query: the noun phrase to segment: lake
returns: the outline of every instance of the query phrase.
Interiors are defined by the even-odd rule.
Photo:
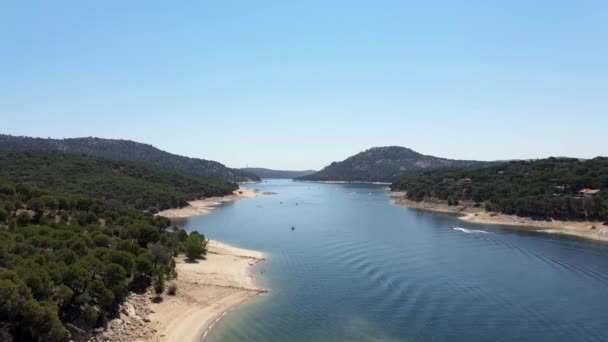
[[[277,193],[225,204],[209,215],[190,218],[184,223],[185,229],[202,231],[209,238],[268,253],[268,259],[254,268],[256,279],[269,293],[251,300],[222,319],[207,336],[207,341],[567,341],[608,341],[608,244],[561,236],[506,229],[496,226],[465,223],[452,216],[417,211],[392,204],[384,186],[363,184],[325,184],[294,182],[290,180],[270,180],[266,182],[246,186]]]

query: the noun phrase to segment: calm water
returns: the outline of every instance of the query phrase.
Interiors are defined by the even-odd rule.
[[[269,294],[254,299],[220,321],[206,338],[210,341],[547,341],[608,341],[608,245],[558,236],[503,230],[498,227],[467,224],[451,216],[419,212],[390,204],[383,187],[368,185],[343,185],[304,183],[281,180],[258,184],[253,187],[278,193],[226,204],[207,216],[192,218],[185,224],[187,228],[200,230],[211,237],[242,247],[260,250],[269,254],[269,259],[255,268],[259,283],[270,290]],[[466,229],[454,231],[454,225]]]

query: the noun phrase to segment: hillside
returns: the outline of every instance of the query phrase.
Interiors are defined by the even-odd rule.
[[[0,150],[32,150],[55,151],[78,154],[85,154],[115,160],[138,161],[151,165],[165,167],[187,172],[197,175],[218,178],[233,182],[258,181],[259,177],[247,172],[227,167],[219,162],[176,155],[161,150],[150,145],[127,140],[106,139],[90,137],[85,138],[53,139],[25,137],[20,137],[0,134]]]
[[[375,147],[350,157],[343,161],[339,162],[334,162],[320,171],[307,176],[299,177],[298,180],[317,181],[341,181],[354,182],[358,181],[377,182],[391,182],[398,179],[402,176],[440,168],[464,167],[488,164],[486,162],[457,160],[453,160],[424,155],[407,148],[395,146],[389,146],[387,147]]]
[[[590,160],[581,160],[569,158],[552,158],[533,161],[514,161],[489,167],[433,171],[423,175],[406,177],[392,184],[392,190],[406,191],[406,198],[415,201],[432,200],[436,199],[446,201],[451,205],[456,205],[461,201],[472,201],[483,205],[486,210],[525,217],[549,218],[567,220],[608,220],[608,158],[598,158]]]
[[[260,178],[279,179],[291,179],[295,178],[309,175],[314,173],[317,171],[311,170],[298,171],[278,170],[274,170],[262,168],[241,168],[240,170],[250,173],[254,174]]]
[[[217,179],[194,175],[184,172],[149,166],[144,163],[108,160],[90,156],[40,151],[0,151],[0,180],[26,184],[36,188],[44,188],[53,192],[94,197],[104,201],[116,201],[136,208],[154,211],[186,205],[186,201],[203,197],[227,195],[239,187],[235,184]]]
[[[167,230],[171,223],[168,219],[134,209],[178,204],[190,197],[229,193],[237,185],[215,179],[211,181],[203,177],[159,169],[133,162],[103,160],[95,157],[38,151],[1,151],[0,156],[0,334],[2,341],[44,341],[55,342],[88,340],[95,329],[103,331],[107,322],[120,315],[120,305],[131,291],[144,292],[152,285],[156,294],[162,294],[166,287],[166,282],[176,277],[176,266],[173,256],[186,250],[195,259],[205,252],[205,237],[195,232],[190,234],[176,227]]]

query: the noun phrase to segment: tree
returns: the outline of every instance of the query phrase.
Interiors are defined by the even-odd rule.
[[[92,296],[97,300],[99,304],[105,307],[109,307],[113,303],[115,298],[113,292],[105,286],[105,284],[101,280],[97,279],[91,282],[89,287],[89,291]]]
[[[8,218],[9,218],[9,214],[7,210],[4,208],[0,208],[0,223],[6,223]]]
[[[113,250],[109,250],[105,257],[105,261],[110,264],[112,263],[120,265],[125,272],[126,272],[126,276],[130,276],[133,270],[135,262],[135,256],[129,252]]]
[[[153,244],[155,245],[150,246],[150,251],[152,255],[154,258],[154,266],[158,265],[156,264],[167,265],[172,259],[171,255],[167,252],[165,248],[159,244]]]
[[[104,278],[106,285],[111,286],[119,283],[127,279],[127,273],[124,268],[120,265],[115,263],[110,263],[112,264],[107,265],[105,271]]]
[[[16,222],[17,226],[22,227],[23,227],[27,226],[30,222],[31,219],[29,214],[26,212],[22,212],[18,215],[17,216],[17,220]]]
[[[161,296],[165,289],[165,273],[161,266],[157,271],[155,278],[154,286],[154,290],[158,298]]]
[[[9,184],[5,184],[4,183],[0,184],[0,194],[4,194],[10,196],[16,195],[15,194],[15,187]]]
[[[37,340],[46,341],[63,341],[66,337],[66,331],[57,314],[57,307],[51,302],[39,302],[33,299],[31,299],[25,302],[23,313],[23,320],[26,327],[31,336]]]
[[[491,201],[484,201],[484,207],[486,212],[492,212],[493,210],[493,206]]]
[[[0,279],[0,320],[7,320],[20,313],[20,309],[21,301],[23,300],[20,295],[17,287],[12,281],[5,279]]]
[[[207,253],[207,242],[205,239],[204,235],[200,234],[196,232],[192,232],[188,237],[185,243],[186,255],[189,260],[194,260],[200,258]]]
[[[136,272],[142,275],[147,275],[151,274],[154,268],[153,263],[153,257],[151,253],[150,252],[146,252],[137,256],[136,260],[135,261],[135,268]]]
[[[75,264],[68,268],[64,276],[63,282],[67,286],[73,291],[75,296],[77,296],[85,292],[90,276],[89,272],[84,268],[80,265]]]
[[[111,242],[111,238],[108,236],[104,234],[99,234],[93,238],[93,240],[94,244],[98,247],[109,247],[109,246]]]

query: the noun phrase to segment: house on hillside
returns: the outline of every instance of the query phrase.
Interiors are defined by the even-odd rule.
[[[583,189],[579,191],[580,196],[581,196],[585,198],[591,198],[597,196],[600,191],[600,189]]]

